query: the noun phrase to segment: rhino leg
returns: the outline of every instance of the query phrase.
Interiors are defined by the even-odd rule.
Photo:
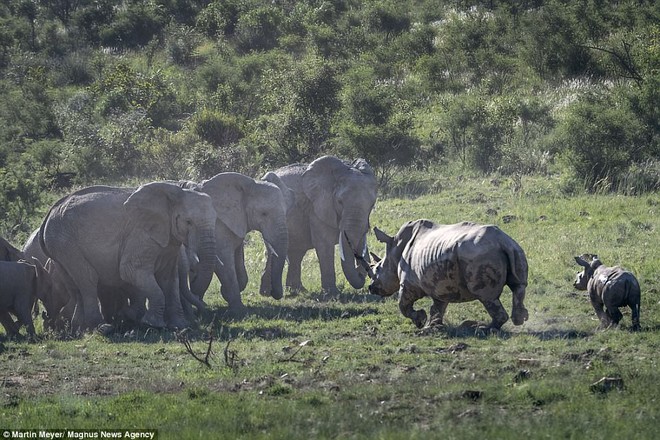
[[[635,331],[639,331],[640,329],[640,306],[639,301],[638,303],[630,305],[632,312],[632,330]]]
[[[405,290],[402,288],[399,295],[399,307],[402,314],[413,321],[417,328],[422,328],[426,324],[427,316],[426,312],[422,310],[415,311],[413,307],[414,303],[424,295],[415,294],[412,290]]]
[[[597,316],[601,323],[600,328],[607,328],[611,325],[611,321],[610,316],[606,313],[604,309],[604,305],[602,301],[596,292],[590,291],[590,301],[595,312]]]
[[[492,320],[489,327],[495,329],[500,329],[503,324],[510,318],[507,313],[499,299],[496,299],[491,301],[482,301],[482,303],[486,309]]]
[[[433,299],[433,304],[430,310],[430,314],[429,323],[430,326],[442,326],[444,317],[448,306],[448,303],[437,299]]]
[[[616,307],[612,307],[607,309],[607,313],[610,317],[611,321],[614,325],[618,325],[623,316],[619,309]]]
[[[514,325],[522,325],[524,321],[528,320],[529,315],[527,310],[524,306],[525,286],[521,285],[515,287],[512,291],[512,299],[513,297],[512,306],[512,321]]]

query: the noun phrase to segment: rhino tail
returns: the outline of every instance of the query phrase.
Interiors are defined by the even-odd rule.
[[[527,286],[527,262],[526,257],[522,249],[518,245],[512,246],[508,243],[503,249],[507,257],[509,263],[508,268],[507,281],[507,285],[520,285]]]

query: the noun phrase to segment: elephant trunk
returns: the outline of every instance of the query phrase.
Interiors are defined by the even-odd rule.
[[[214,229],[210,228],[204,230],[200,237],[199,246],[197,254],[199,259],[195,275],[190,281],[190,290],[201,299],[209,286],[213,276],[217,258]]]
[[[351,235],[344,229],[340,229],[339,243],[340,247],[341,264],[344,275],[351,286],[356,289],[362,288],[365,284],[366,272],[360,263],[359,269],[356,264],[360,262],[360,260],[368,258],[366,250],[366,234],[356,237]]]
[[[284,266],[286,261],[288,249],[288,233],[286,227],[282,227],[277,233],[272,241],[268,241],[270,247],[269,251],[273,254],[272,263],[270,270],[271,286],[271,296],[276,299],[281,299],[283,296],[283,285],[282,281]]]

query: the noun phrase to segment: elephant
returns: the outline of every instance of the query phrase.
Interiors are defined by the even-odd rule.
[[[2,282],[0,286],[0,319],[8,336],[17,336],[19,331],[19,324],[26,325],[29,338],[34,339],[36,335],[31,313],[31,309],[38,296],[50,289],[50,277],[46,270],[36,260],[33,265],[21,259],[21,261],[0,261],[0,278]],[[9,314],[10,312],[18,318],[18,323],[15,323]]]
[[[244,313],[245,309],[240,294],[246,287],[248,280],[244,256],[244,238],[249,231],[255,230],[261,233],[269,254],[273,256],[269,272],[263,276],[261,280],[268,280],[268,285],[263,287],[262,293],[266,293],[277,299],[283,297],[282,276],[288,245],[288,234],[286,222],[286,211],[293,202],[293,195],[287,187],[282,184],[276,176],[265,176],[261,181],[235,172],[221,173],[197,185],[197,190],[210,196],[217,215],[215,226],[216,252],[218,259],[215,266],[215,272],[221,284],[221,294],[232,312]],[[197,276],[192,262],[191,281]],[[183,253],[181,261],[191,260]]]
[[[42,314],[45,330],[59,328],[63,328],[64,322],[70,320],[75,309],[75,296],[69,294],[75,289],[75,285],[70,285],[68,277],[59,265],[46,256],[39,239],[39,234],[40,228],[36,228],[28,239],[23,247],[22,253],[27,260],[35,260],[45,268],[50,275],[51,283],[51,288],[47,291],[43,292],[39,299],[42,303],[45,309]]]
[[[39,227],[30,235],[23,248],[23,253],[28,260],[33,259],[41,263],[51,277],[51,288],[38,297],[45,309],[42,315],[45,330],[65,330],[71,324],[78,296],[78,290],[76,286],[59,264],[46,256],[39,239]],[[111,323],[116,316],[118,306],[114,305],[118,300],[121,304],[127,303],[128,293],[117,294],[118,289],[99,285],[99,300],[104,321]]]
[[[2,237],[0,237],[0,261],[18,261],[24,258],[23,253]]]
[[[0,261],[11,261],[15,262],[20,260],[24,258],[23,253],[2,237],[0,237]],[[0,323],[2,323],[5,328],[15,328],[14,322],[10,315],[6,313],[0,313]]]
[[[73,328],[93,329],[105,323],[98,301],[114,309],[119,304],[126,304],[124,312],[129,319],[142,322],[150,326],[182,328],[188,325],[183,315],[180,298],[177,263],[181,244],[186,245],[199,259],[196,277],[190,288],[197,295],[206,290],[211,281],[216,260],[214,231],[216,214],[209,196],[168,182],[151,182],[136,189],[99,186],[85,188],[64,197],[54,204],[42,223],[38,236],[44,253],[57,264],[75,287],[76,305],[72,320]],[[120,298],[107,298],[114,294]],[[145,304],[148,299],[148,310]]]
[[[287,224],[289,236],[288,267],[286,286],[293,291],[305,291],[301,279],[301,264],[304,256],[308,250],[315,249],[320,267],[322,288],[325,292],[333,294],[338,293],[335,270],[335,245],[339,244],[342,270],[350,285],[357,290],[365,285],[366,274],[360,261],[370,261],[367,250],[366,235],[369,230],[369,216],[375,204],[377,195],[377,181],[369,164],[363,159],[357,159],[352,164],[332,156],[322,156],[308,165],[294,164],[279,169],[273,172],[294,192],[295,200],[294,205],[287,213]],[[267,265],[271,263],[272,255],[268,257]]]

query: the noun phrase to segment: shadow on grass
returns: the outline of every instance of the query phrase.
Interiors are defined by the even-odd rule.
[[[212,330],[215,339],[222,341],[228,341],[239,337],[249,339],[256,338],[270,340],[295,338],[301,334],[287,330],[274,322],[261,323],[261,320],[272,321],[285,320],[283,321],[301,322],[312,320],[329,321],[370,315],[379,313],[376,308],[338,307],[332,307],[325,303],[317,306],[296,305],[290,306],[247,306],[245,313],[237,314],[230,311],[228,307],[211,307],[200,315],[190,327],[182,330],[172,329],[159,329],[146,326],[118,326],[114,332],[106,337],[109,342],[120,343],[132,342],[151,343],[159,343],[179,341],[183,338],[191,342],[204,340],[208,340],[209,334]]]
[[[559,339],[566,340],[586,338],[593,335],[593,332],[588,332],[571,329],[552,329],[541,331],[511,332],[505,329],[495,330],[489,330],[461,324],[457,326],[449,325],[426,327],[417,331],[418,335],[423,336],[442,335],[448,338],[472,338],[485,339],[491,337],[495,337],[499,339],[509,339],[518,335],[527,335],[535,337],[542,341],[555,340]]]

